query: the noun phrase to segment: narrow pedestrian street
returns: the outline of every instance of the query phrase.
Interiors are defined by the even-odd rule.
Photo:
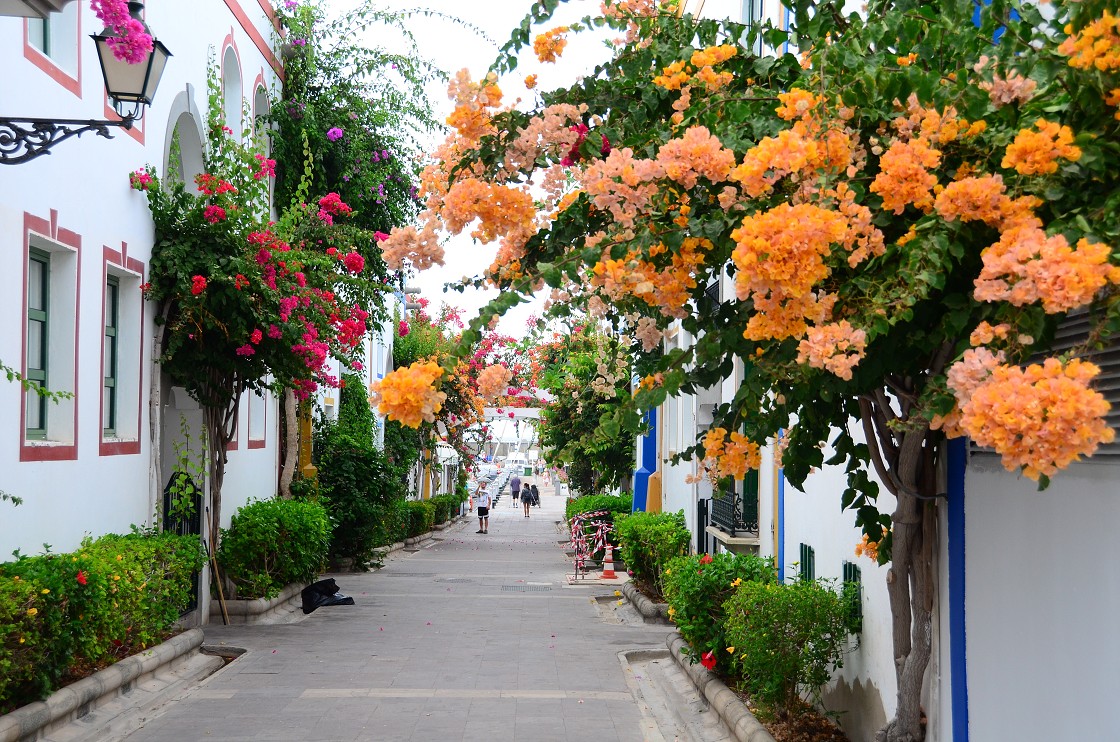
[[[567,586],[564,574],[572,569],[561,544],[564,500],[550,487],[542,491],[542,505],[526,519],[505,493],[493,509],[488,534],[477,534],[478,519],[465,519],[416,547],[394,554],[378,572],[335,575],[343,593],[353,596],[357,605],[323,608],[290,624],[251,626],[208,626],[206,642],[249,650],[128,736],[129,742],[182,742],[186,740],[597,740],[724,739],[725,731],[688,691],[678,693],[683,675],[664,654],[668,625],[643,625],[633,609],[618,606],[614,586]]]

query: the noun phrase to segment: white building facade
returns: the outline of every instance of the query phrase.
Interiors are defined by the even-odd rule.
[[[226,124],[236,133],[252,134],[256,115],[266,113],[270,95],[277,90],[283,69],[273,45],[280,25],[266,0],[196,0],[150,3],[144,16],[153,33],[172,53],[153,104],[132,130],[114,129],[111,141],[89,134],[57,144],[51,153],[21,164],[0,165],[0,247],[6,268],[0,299],[0,360],[23,374],[71,397],[57,404],[40,405],[38,397],[9,382],[0,393],[0,416],[8,428],[0,438],[0,489],[24,500],[21,506],[0,502],[0,553],[76,549],[84,537],[129,531],[130,525],[158,525],[163,490],[180,453],[197,458],[203,429],[197,403],[160,379],[154,306],[141,298],[155,233],[145,197],[129,187],[128,173],[152,164],[163,177],[173,162],[187,183],[203,169],[208,65],[211,54],[220,68]],[[102,30],[87,1],[75,0],[43,20],[0,16],[0,63],[6,71],[0,82],[0,116],[14,118],[113,119],[91,34]],[[250,499],[272,497],[276,492],[279,450],[277,402],[272,396],[245,395],[224,481],[223,522]],[[181,429],[191,435],[193,452],[184,451]]]

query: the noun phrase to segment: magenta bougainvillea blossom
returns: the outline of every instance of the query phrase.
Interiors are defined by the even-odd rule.
[[[90,5],[95,14],[116,37],[110,37],[107,42],[117,59],[133,64],[137,64],[144,61],[153,49],[153,39],[146,31],[142,22],[130,16],[127,0],[91,0]]]
[[[344,132],[341,128],[337,127],[333,127],[328,130],[326,135],[328,139],[333,142],[337,141],[344,137]]]

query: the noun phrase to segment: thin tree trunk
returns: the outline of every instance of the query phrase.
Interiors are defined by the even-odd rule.
[[[896,671],[897,705],[895,716],[877,735],[878,742],[921,742],[925,734],[921,722],[921,691],[931,655],[934,594],[934,545],[936,528],[936,511],[930,499],[936,492],[934,439],[926,425],[911,429],[893,439],[884,428],[888,414],[867,403],[863,408],[865,429],[877,468],[891,461],[889,476],[882,477],[896,497],[896,508],[892,515],[893,542],[890,567],[886,579],[892,618],[892,636]],[[889,445],[897,439],[897,447]]]
[[[292,390],[286,388],[283,398],[285,438],[284,458],[279,485],[281,499],[292,499],[291,486],[298,461],[298,420],[296,399]]]

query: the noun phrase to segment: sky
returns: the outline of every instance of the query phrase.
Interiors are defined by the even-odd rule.
[[[474,79],[480,79],[487,71],[514,28],[518,26],[532,5],[532,0],[487,0],[483,2],[464,2],[460,0],[380,0],[378,6],[395,9],[426,8],[459,18],[479,29],[485,37],[451,21],[417,16],[408,23],[418,40],[421,54],[450,75],[466,66]],[[424,271],[410,281],[437,308],[442,300],[464,309],[464,319],[473,318],[482,306],[496,296],[496,290],[483,291],[470,289],[465,293],[443,291],[444,284],[475,276],[492,262],[497,244],[481,245],[465,234],[450,239],[445,245],[445,265]],[[523,50],[515,73],[498,81],[507,104],[521,97],[522,107],[534,100],[534,94],[524,88],[524,76],[538,74],[538,89],[551,89],[569,84],[607,57],[604,35],[569,34],[569,44],[558,64],[541,65],[530,48]],[[542,315],[547,289],[532,302],[509,310],[498,325],[498,332],[516,337],[525,335],[525,324],[530,315]],[[600,0],[570,0],[563,4],[551,23],[532,29],[533,36],[559,25],[565,25],[589,14],[597,14]],[[443,121],[454,107],[447,98],[445,85],[438,85],[429,91],[438,119]],[[374,36],[370,42],[393,50],[392,41]],[[440,135],[431,141],[433,149],[444,137]]]

